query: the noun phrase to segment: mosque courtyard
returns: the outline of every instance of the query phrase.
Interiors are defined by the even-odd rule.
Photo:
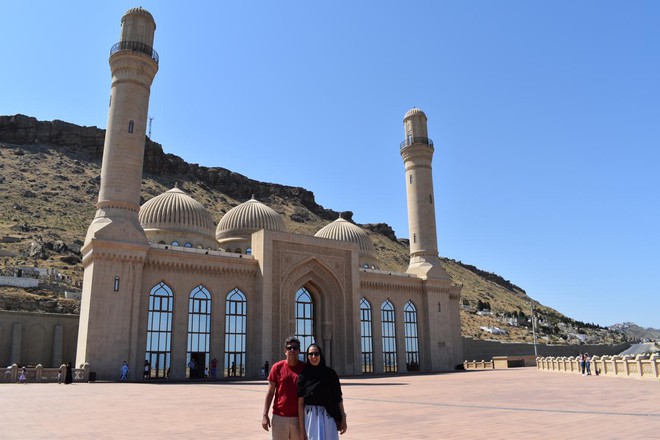
[[[345,408],[348,415],[348,431],[341,439],[458,439],[477,438],[500,439],[584,439],[660,438],[660,383],[656,381],[536,371],[536,367],[515,369],[432,374],[342,378]],[[194,383],[113,383],[107,382],[63,384],[0,384],[3,406],[0,418],[0,439],[163,439],[196,438],[232,439],[269,439],[260,424],[266,388],[266,381],[196,382]]]

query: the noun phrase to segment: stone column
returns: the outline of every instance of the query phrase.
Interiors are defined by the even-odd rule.
[[[53,366],[62,365],[63,341],[63,329],[62,325],[56,325],[54,329],[53,336],[53,344],[51,364]]]
[[[10,356],[9,360],[10,364],[20,364],[21,360],[22,336],[22,323],[15,323],[13,326],[11,347]]]

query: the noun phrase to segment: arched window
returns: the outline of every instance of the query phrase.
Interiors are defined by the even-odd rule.
[[[246,251],[246,255],[252,255],[252,250],[251,248],[247,248]]]
[[[149,362],[151,366],[151,377],[168,377],[170,368],[171,351],[172,316],[173,296],[171,288],[164,283],[162,281],[151,289],[149,297],[149,306],[147,327],[146,350],[146,358]]]
[[[157,244],[166,245],[166,242],[162,240]]]
[[[404,333],[407,371],[419,371],[420,364],[419,355],[418,326],[417,319],[417,313],[416,308],[412,302],[408,301],[404,308]]]
[[[177,241],[172,241],[171,244],[173,246],[179,246],[179,242]]]
[[[242,253],[241,248],[236,248],[235,251],[235,253],[240,254]]]
[[[384,372],[397,372],[397,367],[396,333],[395,324],[395,310],[393,305],[388,299],[382,304],[381,311],[382,333],[383,356]]]
[[[295,295],[295,336],[298,337],[301,343],[301,354],[311,343],[315,342],[314,333],[314,308],[313,299],[310,293],[304,288],[300,288]]]
[[[128,133],[133,133],[134,129],[134,121],[132,120],[130,120],[128,126]]]
[[[360,302],[361,337],[362,373],[373,373],[373,347],[372,324],[372,309],[370,303],[363,297]]]
[[[247,303],[245,295],[238,289],[234,289],[226,296],[225,333],[225,353],[224,364],[225,377],[230,376],[245,376],[246,337]]]
[[[210,332],[211,302],[211,297],[209,292],[204,286],[200,285],[191,292],[189,300],[188,335],[187,353],[186,364],[188,368],[188,377],[192,379],[204,377],[204,371],[209,362]]]
[[[184,242],[184,247],[188,248],[192,248],[192,244],[190,242],[186,242],[185,244]]]
[[[414,175],[410,174],[409,179],[409,183],[412,184],[413,182],[413,176]]]

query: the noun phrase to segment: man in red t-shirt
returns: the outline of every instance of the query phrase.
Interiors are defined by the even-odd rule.
[[[272,427],[271,434],[272,440],[297,440],[301,438],[298,426],[298,406],[297,387],[298,375],[302,370],[305,364],[299,361],[300,342],[295,336],[289,336],[285,343],[285,355],[286,359],[278,362],[273,365],[268,376],[269,385],[265,401],[262,422],[263,429],[267,431]],[[268,414],[273,398],[276,398],[273,405],[272,426]]]

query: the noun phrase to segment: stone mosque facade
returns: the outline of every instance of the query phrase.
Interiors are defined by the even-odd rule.
[[[141,379],[145,360],[150,364],[150,378],[177,380],[199,377],[217,361],[217,377],[259,377],[266,362],[271,364],[283,358],[283,343],[288,335],[298,335],[304,348],[313,341],[321,344],[331,365],[342,375],[416,371],[449,371],[463,361],[459,307],[460,286],[455,286],[440,265],[437,246],[432,168],[433,144],[428,136],[426,114],[414,107],[403,118],[405,140],[399,146],[404,165],[402,184],[406,184],[410,240],[410,265],[405,274],[381,270],[372,242],[364,230],[341,217],[310,236],[288,232],[280,214],[253,198],[229,210],[215,226],[212,213],[176,186],[139,206],[150,88],[158,69],[158,54],[152,49],[156,25],[150,12],[134,7],[123,16],[120,42],[112,47],[109,61],[112,75],[111,94],[96,215],[90,225],[82,251],[84,275],[76,364],[88,364],[98,379],[116,380],[122,361],[128,361],[131,380]]]

